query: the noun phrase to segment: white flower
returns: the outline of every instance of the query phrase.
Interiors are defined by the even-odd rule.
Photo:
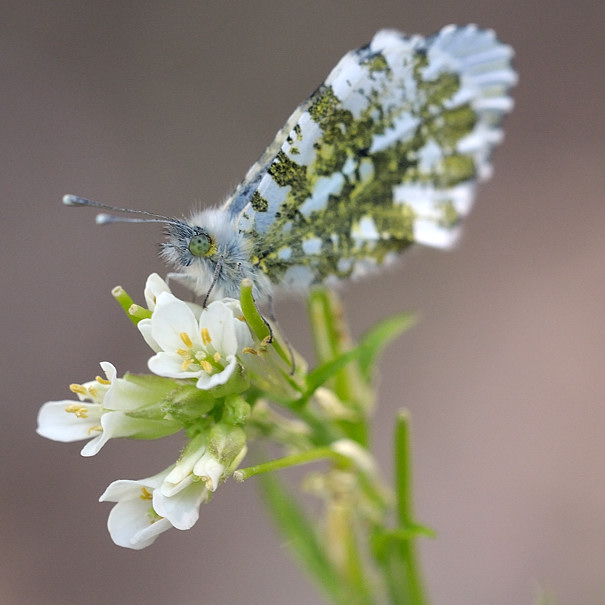
[[[161,533],[173,527],[182,530],[190,529],[199,517],[199,505],[208,498],[208,489],[200,482],[192,483],[171,497],[167,497],[162,494],[160,488],[172,467],[156,475],[142,480],[119,480],[112,483],[100,497],[100,501],[116,502],[108,517],[108,528],[111,538],[117,545],[137,550],[142,549],[152,544]]]
[[[196,523],[199,517],[199,508],[202,503],[207,501],[210,495],[209,491],[203,482],[192,482],[172,496],[165,496],[161,489],[154,491],[153,500],[154,510],[160,515],[169,520],[172,526],[180,530],[188,530]]]
[[[144,295],[148,310],[153,311],[155,310],[157,298],[163,293],[167,293],[172,294],[171,290],[167,283],[156,272],[148,276],[144,290]],[[151,334],[151,323],[150,319],[145,319],[138,322],[137,326],[146,342],[156,353],[163,350],[154,339]],[[191,302],[185,302],[186,305],[189,306],[194,314],[199,317],[202,310],[201,306]]]
[[[149,370],[160,376],[181,379],[197,379],[197,388],[208,389],[226,383],[233,373],[237,364],[237,356],[243,349],[252,345],[252,340],[247,324],[240,318],[239,303],[230,299],[212,302],[206,309],[185,303],[168,292],[162,292],[157,296],[152,318],[139,321],[138,326],[145,339],[157,353],[148,362]]]
[[[201,434],[190,441],[172,470],[165,478],[161,488],[161,493],[168,498],[175,495],[195,482],[200,482],[209,490],[214,492],[217,488],[225,470],[225,465],[210,454],[207,447],[207,435]]]
[[[144,296],[149,310],[153,311],[155,308],[157,297],[164,292],[172,293],[168,285],[157,273],[152,273],[147,279],[144,291]]]
[[[201,433],[194,437],[187,445],[175,465],[165,478],[160,490],[163,496],[170,498],[196,483],[201,483],[211,492],[215,491],[220,483],[237,468],[247,451],[245,432],[239,427],[217,423],[207,432]]]
[[[142,381],[134,382],[124,379],[117,378],[117,371],[111,363],[104,362],[100,364],[106,375],[106,379],[98,377],[93,381],[79,385],[71,385],[71,390],[77,394],[79,401],[67,400],[46,402],[39,411],[37,432],[42,436],[56,441],[67,442],[90,439],[80,452],[84,456],[96,455],[109,439],[121,437],[146,438],[155,438],[174,433],[182,427],[174,420],[142,414],[140,412],[161,401],[167,391],[173,387],[169,384],[157,384],[158,377],[147,386]]]

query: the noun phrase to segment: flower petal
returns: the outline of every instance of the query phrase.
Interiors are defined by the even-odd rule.
[[[200,318],[200,327],[207,329],[210,336],[211,347],[227,356],[237,354],[238,346],[235,329],[233,324],[236,320],[230,308],[223,304],[222,301],[214,301],[205,309]]]
[[[162,350],[161,346],[156,342],[152,335],[152,322],[150,318],[140,320],[137,324],[137,327],[139,330],[145,341],[150,347],[153,351],[157,352]]]
[[[100,362],[100,365],[105,374],[108,381],[113,384],[117,377],[117,371],[114,365],[106,361],[102,361],[104,362]]]
[[[217,489],[224,471],[226,467],[213,457],[210,453],[206,453],[202,457],[196,464],[193,469],[193,473],[200,478],[207,488],[209,490],[213,492]]]
[[[154,341],[165,351],[175,351],[185,346],[180,334],[186,333],[194,345],[201,346],[202,342],[198,327],[198,322],[193,312],[186,304],[169,293],[164,292],[158,297],[156,308],[151,319],[152,326],[151,335]]]
[[[139,417],[133,417],[121,411],[111,411],[103,414],[100,421],[102,429],[102,432],[86,444],[81,451],[81,455],[86,457],[96,455],[109,439],[127,437],[153,439],[163,437],[174,433],[181,429],[180,423]]]
[[[169,468],[156,475],[139,481],[125,480],[119,480],[112,483],[100,497],[100,501],[111,501],[117,503],[110,512],[107,525],[112,539],[117,545],[137,550],[144,548],[153,543],[159,534],[173,526],[168,519],[161,518],[153,507],[152,494],[159,486],[172,467]]]
[[[204,373],[199,366],[192,364],[192,369],[183,369],[183,358],[177,353],[169,351],[160,351],[148,360],[148,368],[154,373],[159,376],[182,379],[195,378]]]
[[[172,293],[166,282],[156,273],[151,273],[147,279],[144,291],[144,296],[149,310],[153,311],[155,308],[157,299],[161,293],[165,292]]]
[[[107,526],[111,537],[115,544],[124,547],[139,550],[151,545],[159,534],[173,527],[168,519],[156,518],[150,510],[153,506],[150,500],[132,499],[119,502],[113,507],[108,516]]]
[[[229,355],[226,359],[227,364],[222,371],[210,375],[203,372],[200,372],[198,376],[198,380],[196,384],[197,388],[204,390],[210,389],[216,386],[224,384],[229,380],[236,366],[237,361],[234,355]]]
[[[172,497],[168,497],[164,496],[161,490],[155,490],[153,494],[153,506],[155,511],[160,515],[168,519],[173,526],[181,530],[186,530],[191,528],[195,524],[199,517],[199,507],[202,502],[207,500],[209,493],[202,481],[195,481]]]
[[[38,424],[37,433],[46,438],[62,442],[71,442],[91,438],[96,428],[100,428],[102,406],[100,404],[67,400],[53,401],[45,403],[39,411],[37,419]]]
[[[118,502],[126,498],[131,499],[140,497],[140,491],[143,486],[152,491],[160,486],[173,467],[171,466],[156,475],[140,480],[118,480],[111,483],[100,497],[98,501]]]

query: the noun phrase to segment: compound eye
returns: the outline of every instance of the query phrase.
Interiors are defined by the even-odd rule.
[[[201,233],[194,236],[190,239],[189,246],[189,250],[192,255],[198,257],[205,257],[211,255],[213,251],[213,244],[212,239],[206,233]]]

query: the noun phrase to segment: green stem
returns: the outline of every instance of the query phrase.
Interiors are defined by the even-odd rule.
[[[421,574],[415,539],[417,525],[414,520],[412,490],[412,466],[410,416],[406,409],[398,413],[395,435],[395,485],[397,497],[397,507],[396,511],[399,528],[406,536],[409,532],[410,537],[397,541],[398,547],[393,554],[392,563],[400,562],[404,572],[400,587],[402,594],[393,594],[393,602],[398,604],[421,605],[428,605],[428,599]],[[394,587],[396,580],[391,573],[391,587]]]
[[[349,332],[341,302],[334,292],[324,288],[315,288],[311,293],[309,299],[309,312],[318,366],[336,359],[353,348],[354,344]],[[364,446],[368,446],[368,424],[365,420],[373,405],[374,397],[371,387],[364,379],[357,360],[353,360],[334,374],[326,384],[331,387],[343,404],[359,414],[362,421],[342,422],[341,427],[349,438],[353,439]]]
[[[116,286],[112,289],[111,293],[114,298],[118,303],[124,311],[130,320],[136,325],[141,318],[136,318],[129,312],[132,305],[134,304],[132,299],[124,289],[120,286]]]
[[[286,345],[282,346],[273,330],[267,321],[261,314],[253,297],[252,291],[253,285],[250,279],[246,278],[241,281],[240,296],[240,302],[243,314],[249,326],[260,341],[270,341],[278,354],[286,363],[291,364],[293,361],[291,354]]]
[[[349,458],[335,451],[328,447],[321,447],[284,457],[267,462],[237,470],[233,476],[236,481],[241,482],[253,476],[263,473],[274,471],[305,464],[322,459],[331,459],[341,465],[350,466],[351,462]]]

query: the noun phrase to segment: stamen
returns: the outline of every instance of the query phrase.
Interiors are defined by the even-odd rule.
[[[180,348],[176,351],[178,355],[182,356],[187,357],[190,355],[191,351],[186,349],[184,349]]]
[[[78,418],[84,418],[84,419],[88,417],[88,409],[84,406],[80,404],[71,404],[65,407],[65,411],[68,413],[72,413]]]
[[[88,387],[88,395],[86,395],[90,397],[93,399],[98,399],[98,390],[92,385]]]
[[[213,490],[213,483],[212,479],[208,476],[201,476],[200,479],[207,489],[211,491]]]
[[[111,381],[107,379],[103,378],[99,376],[96,376],[95,380],[101,384],[106,385],[111,385]]]
[[[82,385],[73,383],[75,384],[69,384],[69,389],[74,393],[86,396],[88,396],[88,392],[86,388]]]
[[[152,500],[153,496],[151,492],[145,487],[141,487],[141,492],[140,499],[145,500]]]
[[[204,345],[207,345],[211,343],[211,339],[208,328],[204,327],[203,329],[202,327],[201,333],[202,341]]]
[[[189,358],[184,360],[181,366],[181,368],[183,371],[187,370],[189,366],[193,363],[193,359]]]
[[[217,351],[213,356],[213,360],[217,363],[221,360],[221,353]]]
[[[103,429],[101,425],[96,425],[94,426],[89,428],[87,432],[89,435],[93,433],[98,432],[100,433],[103,432]]]
[[[180,332],[180,337],[184,344],[189,348],[193,348],[193,344],[189,335],[185,332]]]
[[[251,347],[246,347],[242,349],[242,353],[246,353],[256,355],[260,354],[259,353],[257,350]]]
[[[200,360],[200,365],[204,371],[208,374],[210,374],[213,372],[213,368],[212,364],[208,361],[206,360],[202,360],[201,362]]]

